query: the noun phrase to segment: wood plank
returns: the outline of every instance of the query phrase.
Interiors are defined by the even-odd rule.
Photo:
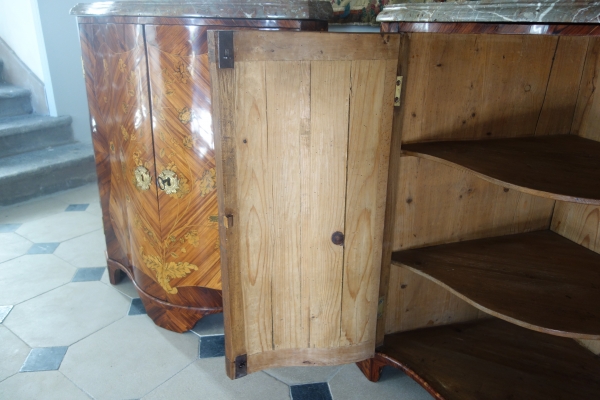
[[[252,354],[273,349],[273,317],[271,311],[272,265],[273,249],[271,245],[271,214],[269,209],[272,186],[268,158],[268,139],[266,105],[265,62],[252,62],[248,63],[238,62],[235,69],[235,108],[235,134],[237,167],[236,176],[238,188],[238,213],[234,215],[243,241],[239,244],[238,255],[241,269],[246,327],[246,347],[248,354]]]
[[[517,35],[512,36],[490,35],[465,35],[461,34],[447,35],[415,33],[410,35],[410,47],[409,64],[405,87],[407,93],[405,101],[408,107],[403,126],[403,143],[438,140],[465,140],[525,136],[533,136],[543,102],[557,41],[557,37]]]
[[[266,68],[268,139],[268,163],[271,176],[272,192],[269,196],[270,223],[273,230],[270,235],[270,241],[267,245],[272,247],[271,267],[273,272],[272,283],[273,349],[307,347],[309,339],[309,318],[301,303],[302,294],[301,231],[301,177],[310,171],[301,168],[300,140],[303,135],[310,134],[310,62],[266,62]]]
[[[344,232],[347,157],[350,89],[352,63],[348,61],[311,61],[311,105],[310,166],[307,187],[302,187],[303,197],[305,192],[308,205],[303,211],[302,240],[302,287],[306,288],[310,320],[310,347],[338,347],[340,340],[343,263],[343,247],[332,244],[331,236],[335,231]]]
[[[500,320],[490,320],[414,331],[385,336],[385,346],[377,350],[376,359],[403,370],[437,399],[451,400],[508,399],[528,399],[532,400],[553,399],[597,399],[600,388],[600,364],[598,358],[570,340],[526,330]]]
[[[559,38],[544,101],[536,129],[535,136],[570,133],[579,91],[579,87],[588,46],[589,37],[566,36]]]
[[[352,62],[349,134],[347,176],[344,257],[344,269],[342,301],[341,344],[349,345],[374,340],[376,327],[382,242],[391,132],[393,103],[395,87],[391,82],[395,81],[397,60],[387,61],[356,61]]]
[[[234,54],[235,62],[244,61],[297,61],[310,60],[314,61],[373,60],[396,60],[398,56],[399,35],[362,34],[305,32],[301,35],[291,32],[273,32],[256,30],[244,32],[244,35],[234,31]],[[256,46],[256,43],[261,43],[261,46]],[[343,42],[343,46],[339,45]]]
[[[587,204],[600,204],[600,186],[596,184],[600,179],[600,143],[572,135],[556,135],[540,137],[505,139],[482,141],[455,141],[407,144],[403,146],[403,154],[416,156],[436,161],[449,166],[469,171],[484,179],[496,184],[535,195],[554,199]]]
[[[582,76],[581,85],[577,102],[576,110],[572,128],[573,133],[582,137],[595,140],[600,141],[600,129],[597,128],[600,126],[600,98],[596,89],[599,83],[598,81],[600,74],[600,38],[590,38],[588,49]]]
[[[392,265],[390,273],[388,297],[388,309],[386,317],[386,334],[423,328],[469,321],[489,316],[470,304],[434,282],[406,268],[402,268]]]
[[[240,231],[236,229],[227,229],[222,220],[228,215],[237,215],[238,206],[237,201],[238,197],[235,177],[237,172],[235,124],[235,78],[233,69],[218,69],[215,61],[214,50],[218,45],[218,37],[214,31],[208,33],[211,83],[213,88],[211,92],[213,127],[215,134],[215,151],[218,193],[219,223],[224,323],[224,330],[227,334],[225,342],[226,372],[230,378],[234,380],[236,368],[234,363],[237,356],[247,353],[245,338],[245,321],[241,275],[241,266],[239,260],[238,253],[240,246]]]
[[[600,255],[582,247],[550,231],[539,231],[528,233],[518,234],[397,252],[392,255],[393,263],[403,266],[437,283],[487,313],[524,327],[553,335],[586,339],[600,339],[600,309],[596,306],[600,300]]]

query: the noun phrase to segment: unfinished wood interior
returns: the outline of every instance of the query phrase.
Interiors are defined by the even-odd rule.
[[[551,335],[539,335],[540,340],[573,342],[573,338],[593,352],[600,353],[598,319],[600,264],[596,253],[600,253],[600,215],[598,183],[600,152],[598,144],[584,140],[600,141],[600,96],[595,91],[600,70],[600,40],[592,37],[569,36],[407,33],[403,38],[398,65],[404,80],[401,109],[395,115],[391,154],[384,243],[390,244],[384,251],[381,294],[384,298],[384,308],[377,331],[378,355],[365,368],[376,376],[376,366],[391,362],[382,355],[395,339],[390,334],[463,322],[488,325],[489,313],[526,328],[511,327],[511,334],[530,334],[527,330],[538,330]],[[499,275],[488,270],[494,258],[500,261],[500,269],[512,284],[498,285]],[[493,254],[484,250],[489,243],[510,242],[509,236],[517,241]],[[545,312],[536,291],[526,292],[534,279],[541,280],[536,290],[550,301]],[[440,355],[447,368],[454,368],[459,353]],[[544,256],[559,248],[566,251],[552,263],[544,262]],[[417,340],[405,351],[418,353],[428,345]],[[437,391],[440,399],[464,398],[450,392],[443,396]],[[556,390],[573,394],[567,382]],[[436,379],[421,376],[423,383],[431,384]],[[576,261],[581,256],[588,260],[585,267]],[[554,244],[529,239],[536,237],[547,239]],[[457,249],[461,253],[445,254],[446,249]],[[473,268],[479,256],[481,269]],[[560,371],[558,362],[548,368]],[[574,303],[570,293],[578,294]],[[498,151],[504,146],[513,151]]]

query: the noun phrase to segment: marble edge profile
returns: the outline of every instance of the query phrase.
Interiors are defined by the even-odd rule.
[[[328,20],[333,14],[331,3],[327,1],[291,1],[251,2],[242,0],[236,1],[213,1],[211,2],[206,1],[188,2],[147,1],[130,1],[79,3],[70,10],[70,15],[95,17],[110,16],[151,17],[181,17],[204,18],[232,18],[255,19],[299,19]]]
[[[600,2],[590,1],[569,1],[562,0],[534,2],[528,1],[497,1],[486,0],[451,3],[419,3],[397,4],[386,6],[377,17],[377,22],[490,22],[513,23],[600,23]]]

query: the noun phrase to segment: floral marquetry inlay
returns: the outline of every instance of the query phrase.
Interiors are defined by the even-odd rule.
[[[144,262],[147,268],[154,272],[158,282],[168,293],[173,294],[179,293],[178,292],[177,288],[171,287],[170,282],[172,279],[179,278],[184,278],[192,272],[199,269],[196,265],[185,262],[171,262],[165,263],[159,256],[148,255],[144,254],[143,246],[140,250]]]

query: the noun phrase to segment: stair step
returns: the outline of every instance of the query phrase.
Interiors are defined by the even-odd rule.
[[[2,59],[0,59],[0,83],[4,82],[3,73],[4,63]]]
[[[52,117],[39,115],[27,115],[0,119],[0,158],[45,148],[51,146],[57,146],[73,142],[73,134],[71,126],[72,118],[69,116]]]
[[[0,118],[20,115],[31,114],[33,111],[31,103],[30,94],[29,90],[6,84],[0,84]]]
[[[72,143],[56,147],[33,151],[0,159],[0,205],[9,205],[32,198],[83,185],[97,180],[95,169],[95,162],[91,144]]]

